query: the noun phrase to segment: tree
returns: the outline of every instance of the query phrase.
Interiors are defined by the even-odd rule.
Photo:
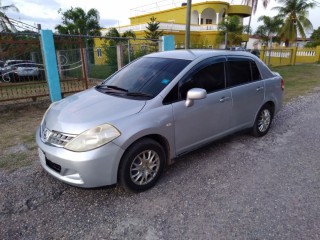
[[[246,5],[251,5],[252,8],[250,18],[249,16],[248,31],[251,27],[251,23],[252,15],[256,13],[257,8],[259,1],[260,0],[243,0],[242,3]],[[262,0],[263,6],[265,9],[268,6],[269,2],[269,0]],[[245,48],[247,47],[247,43],[246,41]]]
[[[310,39],[313,41],[308,43],[304,46],[309,47],[313,47],[320,46],[320,27],[317,28],[319,29],[314,30],[310,37]]]
[[[74,8],[72,6],[70,9],[63,12],[60,8],[58,12],[58,13],[62,15],[62,24],[57,25],[55,28],[59,33],[64,34],[79,34],[84,35],[99,36],[101,35],[100,30],[101,28],[99,24],[99,18],[100,18],[98,10],[95,9],[91,9],[86,13],[82,8],[78,7]]]
[[[243,0],[242,3],[242,4],[247,5],[251,5],[252,7],[252,13],[255,14],[256,12],[259,1],[260,0]],[[262,3],[264,8],[266,8],[268,6],[269,2],[269,0],[263,0]]]
[[[106,33],[106,37],[114,38],[115,39],[110,39],[109,42],[110,44],[115,46],[116,44],[127,40],[127,38],[131,38],[135,39],[136,37],[135,33],[131,30],[128,30],[121,34],[119,32],[116,28],[110,28],[108,32]]]
[[[135,33],[131,30],[126,31],[122,34],[120,34],[118,30],[115,28],[110,28],[108,32],[107,32],[105,36],[110,38],[107,41],[108,44],[104,44],[103,46],[106,54],[106,61],[108,65],[113,66],[117,66],[117,54],[116,45],[122,43],[126,42],[130,38],[135,39],[136,37]],[[125,63],[128,63],[128,51],[125,51],[124,54]]]
[[[313,8],[316,4],[314,2],[310,2],[303,0],[277,0],[284,5],[282,6],[278,6],[273,8],[273,10],[279,10],[279,15],[278,13],[279,18],[283,19],[284,23],[279,33],[280,38],[285,42],[286,46],[293,43],[296,39],[298,34],[303,38],[306,38],[306,31],[312,31],[313,27],[312,24],[308,18],[308,10]]]
[[[153,41],[155,42],[163,35],[163,31],[159,31],[159,25],[160,23],[156,21],[156,19],[154,16],[150,18],[150,22],[147,22],[147,31],[145,31],[145,38],[148,39],[154,39]]]
[[[17,31],[15,27],[11,22],[9,18],[5,13],[8,10],[13,10],[19,12],[18,8],[13,4],[4,6],[2,6],[2,4],[1,0],[0,1],[0,32],[6,32]]]
[[[264,41],[264,43],[268,44],[268,43],[271,38],[273,34],[278,34],[278,33],[280,29],[283,24],[283,20],[278,17],[261,16],[258,18],[258,22],[262,21],[263,23],[263,25],[258,26],[258,27],[255,33],[257,35]]]
[[[232,15],[234,16],[229,16],[225,18],[225,20],[220,22],[218,26],[219,32],[219,37],[217,38],[217,42],[219,43],[223,42],[224,39],[226,43],[226,49],[228,44],[229,45],[240,45],[242,41],[242,35],[244,31],[247,31],[248,26],[244,26],[242,25],[240,17],[236,15]]]
[[[320,40],[320,27],[317,28],[319,29],[314,30],[310,37],[312,40]]]

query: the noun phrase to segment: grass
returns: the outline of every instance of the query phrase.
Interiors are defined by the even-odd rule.
[[[99,65],[91,64],[88,70],[89,73],[88,76],[89,79],[98,79],[103,80],[105,79],[117,70],[117,66],[112,66],[105,64]],[[82,69],[80,68],[65,72],[65,75],[69,77],[82,78]]]
[[[101,65],[91,65],[90,74],[89,73],[89,78],[92,78],[104,80],[105,79],[117,70],[117,66]]]
[[[22,167],[25,167],[31,165],[33,162],[33,160],[29,158],[28,157],[28,153],[24,152],[19,152],[17,153],[12,153],[5,156],[1,158],[0,163],[0,169],[9,171],[13,171]]]
[[[40,123],[43,115],[49,104],[35,105],[23,105],[15,108],[11,107],[12,108],[0,111],[0,130],[1,134],[0,143],[0,170],[13,171],[22,167],[28,166],[38,159],[37,156],[37,148],[35,140],[35,130]]]
[[[305,64],[303,65],[288,66],[276,67],[272,67],[272,70],[280,73],[284,80],[285,84],[285,97],[284,101],[287,102],[299,96],[307,94],[309,92],[313,91],[315,87],[320,87],[320,76],[319,78],[320,65],[314,64]]]

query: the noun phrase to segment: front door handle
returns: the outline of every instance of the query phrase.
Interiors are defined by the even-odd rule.
[[[230,100],[230,97],[222,97],[219,101],[222,103]]]
[[[256,91],[260,91],[264,89],[264,87],[262,86],[257,88],[256,87]]]

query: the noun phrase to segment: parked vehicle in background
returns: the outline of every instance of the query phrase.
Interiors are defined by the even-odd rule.
[[[3,69],[4,63],[4,61],[0,60],[0,79],[2,76]],[[1,78],[0,80],[1,82]]]
[[[52,104],[45,114],[36,134],[36,140],[39,147],[40,162],[46,171],[61,181],[80,187],[95,187],[119,183],[127,189],[134,191],[144,191],[155,185],[166,165],[172,163],[172,159],[196,149],[215,140],[244,129],[250,129],[253,135],[257,137],[264,136],[269,130],[273,117],[281,109],[283,98],[284,82],[279,74],[274,73],[257,57],[244,51],[196,50],[177,50],[147,55],[131,63],[96,87],[71,96]]]
[[[23,80],[28,77],[29,78],[37,78],[39,75],[39,69],[36,64],[35,62],[27,60],[7,60],[4,65],[2,69],[2,80],[6,82],[11,82],[21,80]]]

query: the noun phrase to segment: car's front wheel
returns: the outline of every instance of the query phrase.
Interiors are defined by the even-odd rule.
[[[159,143],[152,139],[146,138],[140,140],[132,145],[125,153],[121,161],[119,168],[119,181],[122,186],[126,189],[131,191],[140,192],[144,191],[154,186],[161,175],[166,161],[166,156],[165,152],[163,148]]]
[[[273,118],[273,112],[271,107],[269,104],[265,104],[259,111],[254,124],[252,131],[253,136],[257,137],[261,137],[265,135],[266,135],[270,128]]]

